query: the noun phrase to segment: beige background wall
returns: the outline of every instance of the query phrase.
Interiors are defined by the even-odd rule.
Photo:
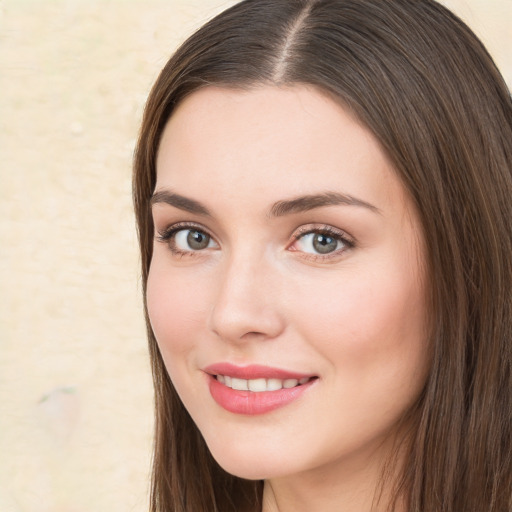
[[[233,1],[207,0],[0,0],[0,512],[125,512],[146,510],[152,427],[152,400],[138,277],[138,259],[130,196],[130,163],[138,125],[148,89],[174,47],[199,24]],[[445,0],[470,24],[488,45],[508,81],[512,84],[512,0]]]

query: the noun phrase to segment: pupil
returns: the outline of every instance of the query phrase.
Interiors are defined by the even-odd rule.
[[[196,250],[204,249],[208,246],[209,242],[209,236],[205,234],[198,231],[189,231],[187,238],[187,242],[190,248]]]
[[[322,254],[330,253],[336,249],[337,245],[337,240],[330,236],[321,234],[315,236],[313,241],[313,245],[316,251]]]

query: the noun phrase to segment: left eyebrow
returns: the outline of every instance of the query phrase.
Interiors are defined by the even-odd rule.
[[[289,200],[278,201],[270,208],[270,217],[276,217],[308,211],[321,207],[341,205],[354,206],[366,208],[375,213],[381,213],[381,210],[375,206],[367,202],[349,195],[343,194],[336,192],[326,192],[321,194],[305,195]]]
[[[154,193],[150,200],[150,206],[160,203],[163,203],[191,213],[210,217],[211,215],[208,209],[203,205],[197,201],[194,200],[167,190],[162,190]]]

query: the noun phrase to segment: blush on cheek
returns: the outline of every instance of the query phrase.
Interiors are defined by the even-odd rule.
[[[150,322],[154,333],[162,353],[170,351],[174,354],[188,349],[191,345],[190,332],[199,332],[201,320],[204,316],[201,310],[201,302],[196,287],[186,286],[177,279],[170,279],[162,277],[157,272],[149,273],[147,288],[147,305]]]
[[[424,329],[424,302],[419,299],[416,288],[407,280],[399,272],[379,275],[355,275],[345,280],[343,289],[330,290],[327,288],[320,293],[322,300],[315,304],[309,293],[307,303],[303,305],[301,318],[306,318],[310,315],[312,302],[315,315],[314,332],[309,333],[310,338],[322,340],[321,349],[333,350],[362,363],[378,359],[383,352],[400,350],[404,347],[423,339]],[[309,324],[303,324],[306,329]]]

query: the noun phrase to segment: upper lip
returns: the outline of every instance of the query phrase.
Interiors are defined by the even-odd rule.
[[[253,364],[254,365],[239,366],[225,362],[221,362],[210,365],[204,368],[205,372],[212,375],[220,375],[233,377],[247,380],[263,378],[271,379],[270,378],[286,380],[287,379],[295,379],[299,380],[308,377],[313,377],[314,375],[261,365]]]

